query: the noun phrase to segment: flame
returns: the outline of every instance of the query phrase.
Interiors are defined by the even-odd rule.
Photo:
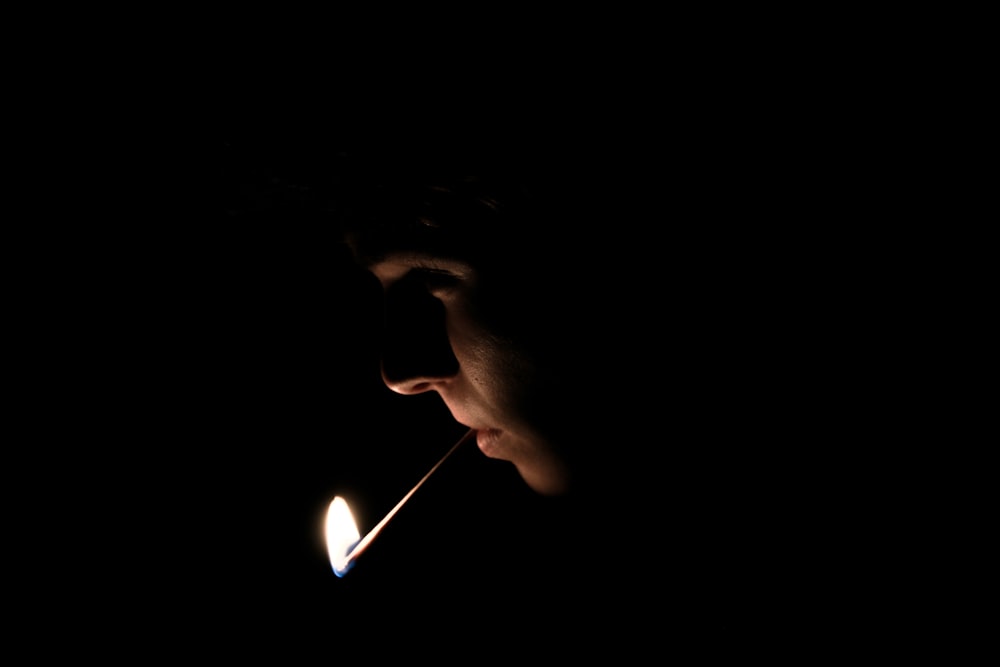
[[[353,566],[354,560],[348,558],[352,548],[360,541],[360,534],[353,516],[347,503],[342,497],[336,496],[330,504],[327,512],[325,528],[327,546],[331,565],[335,574],[339,577],[343,577]]]
[[[462,443],[475,438],[477,431],[470,428],[402,499],[392,508],[380,522],[361,539],[356,523],[345,500],[339,496],[335,497],[329,506],[326,519],[326,538],[330,561],[335,574],[342,578],[351,568],[355,560],[379,534],[386,525],[409,499]]]

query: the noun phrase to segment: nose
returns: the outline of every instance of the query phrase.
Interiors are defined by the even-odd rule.
[[[382,376],[387,388],[404,395],[419,394],[442,386],[457,375],[459,367],[448,337],[443,304],[419,286],[400,282],[386,291],[382,352]]]

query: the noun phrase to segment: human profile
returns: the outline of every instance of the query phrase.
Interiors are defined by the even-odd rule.
[[[530,155],[517,156],[503,151],[426,153],[376,153],[351,163],[357,182],[340,214],[346,240],[358,262],[378,279],[385,299],[381,370],[386,387],[404,396],[436,391],[457,422],[477,432],[477,445],[486,456],[512,463],[526,484],[541,495],[560,496],[586,487],[594,470],[590,437],[595,436],[595,400],[606,391],[599,379],[609,369],[600,367],[604,354],[590,343],[613,324],[604,319],[609,313],[589,272],[603,272],[612,262],[587,256],[593,221],[582,216],[559,163],[539,166]]]
[[[784,604],[796,592],[790,575],[806,565],[785,560],[811,496],[786,494],[798,481],[774,452],[784,452],[788,431],[803,418],[788,370],[799,359],[783,347],[793,302],[782,287],[761,278],[781,266],[776,249],[759,240],[740,207],[717,202],[737,200],[740,183],[711,177],[683,163],[686,153],[669,157],[681,167],[662,169],[638,147],[600,149],[585,145],[574,150],[510,148],[344,152],[335,213],[354,258],[379,282],[384,309],[380,372],[387,388],[401,395],[437,393],[457,423],[477,431],[477,445],[487,457],[511,463],[525,484],[543,498],[570,499],[565,544],[554,550],[549,573],[535,577],[533,593],[552,584],[539,609],[558,603],[565,612],[585,616],[586,605],[572,610],[575,586],[594,566],[594,540],[608,547],[599,567],[621,566],[613,578],[593,584],[618,603],[638,587],[663,596],[672,620],[706,632],[747,623],[756,605]],[[801,461],[814,454],[800,448]]]

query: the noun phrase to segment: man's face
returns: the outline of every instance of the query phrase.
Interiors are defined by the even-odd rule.
[[[380,282],[384,293],[385,319],[382,373],[386,386],[402,395],[437,391],[457,422],[476,430],[478,446],[487,457],[513,462],[525,482],[536,491],[550,496],[567,492],[571,480],[566,463],[557,448],[549,424],[554,416],[550,405],[560,394],[558,378],[543,369],[535,352],[521,334],[547,324],[522,320],[536,310],[519,308],[518,303],[538,296],[516,293],[532,283],[522,275],[512,282],[506,272],[519,270],[518,264],[485,264],[451,253],[446,256],[423,249],[391,251],[366,265]]]

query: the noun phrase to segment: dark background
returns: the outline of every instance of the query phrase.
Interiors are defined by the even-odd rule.
[[[379,286],[352,263],[340,243],[329,210],[328,189],[338,144],[321,136],[222,140],[195,153],[204,188],[178,181],[176,218],[161,227],[142,220],[129,249],[134,269],[105,294],[115,324],[100,347],[113,359],[105,423],[116,424],[120,478],[109,501],[113,543],[128,545],[116,578],[137,610],[183,605],[182,632],[239,640],[241,648],[323,643],[337,633],[366,635],[384,627],[388,643],[409,636],[423,640],[449,628],[464,634],[519,645],[533,634],[591,632],[596,627],[621,629],[623,618],[639,613],[654,626],[681,612],[704,629],[706,610],[688,610],[691,582],[718,580],[716,574],[685,574],[690,556],[675,553],[705,551],[683,533],[716,501],[693,480],[667,482],[654,471],[670,469],[656,433],[634,422],[623,437],[650,439],[639,467],[684,508],[685,518],[651,509],[672,503],[658,493],[638,536],[626,533],[624,516],[595,520],[595,544],[565,554],[560,551],[558,506],[539,502],[507,463],[485,459],[471,442],[455,455],[415,495],[343,579],[331,573],[322,532],[327,505],[338,494],[349,500],[363,535],[376,524],[464,433],[435,395],[396,396],[381,383],[378,364]],[[648,616],[630,600],[648,584],[640,575],[651,559],[663,562],[652,574],[672,577],[668,590],[649,579],[647,593],[657,597],[674,593],[668,611]],[[646,289],[615,294],[622,304],[657,292],[651,283],[625,272],[615,277]],[[658,308],[636,301],[636,311],[653,314],[645,333],[657,341],[663,332]],[[636,410],[654,420],[669,396],[648,391],[651,406]],[[604,603],[601,592],[611,590],[630,602],[627,611],[618,597]],[[655,371],[624,380],[637,390]],[[724,530],[713,521],[695,530],[707,534]],[[718,457],[735,445],[719,434],[723,449],[707,456]],[[734,470],[744,455],[732,451]]]
[[[300,648],[310,654],[345,636],[356,647],[422,646],[450,631],[520,646],[576,610],[591,615],[584,646],[605,620],[616,627],[607,640],[628,646],[629,634],[685,636],[674,615],[688,616],[701,632],[745,627],[780,634],[781,623],[830,626],[812,615],[863,566],[882,518],[865,499],[878,470],[857,431],[856,394],[835,381],[850,373],[851,336],[824,295],[829,274],[805,270],[825,242],[822,226],[796,235],[725,212],[769,209],[775,191],[708,178],[704,192],[683,190],[694,211],[709,200],[707,254],[688,257],[665,273],[660,263],[625,260],[617,266],[645,268],[637,300],[623,290],[615,298],[642,315],[641,342],[658,342],[665,335],[660,282],[681,279],[698,358],[713,365],[677,369],[708,381],[683,404],[652,390],[628,433],[651,440],[636,464],[659,498],[641,516],[652,521],[637,552],[613,521],[589,552],[577,550],[573,564],[558,568],[537,545],[558,538],[558,526],[506,463],[485,459],[471,443],[449,460],[409,502],[343,579],[332,574],[322,531],[327,505],[338,494],[349,500],[363,535],[401,499],[464,432],[434,395],[397,397],[382,384],[378,370],[379,293],[377,285],[351,262],[336,236],[325,195],[337,143],[315,137],[235,138],[139,148],[142,158],[86,174],[83,202],[65,197],[79,214],[58,230],[42,227],[30,279],[46,287],[45,298],[32,300],[30,374],[21,394],[45,399],[22,441],[39,476],[32,490],[31,555],[42,554],[39,581],[58,583],[30,601],[37,615],[81,627],[93,642],[138,636],[146,645],[187,652],[198,646],[228,654]],[[699,455],[707,477],[685,479],[687,468],[662,462],[685,447],[662,448],[661,433],[645,424],[664,413],[664,403],[681,416],[677,442],[709,444]],[[537,595],[544,572],[561,571],[565,595],[557,603]],[[702,582],[735,582],[747,591],[701,591]],[[686,606],[688,599],[723,610],[722,621]],[[601,603],[600,594],[616,590],[638,604]],[[637,566],[664,565],[647,587]],[[653,347],[662,363],[673,364],[671,350]]]
[[[338,251],[314,187],[328,170],[329,141],[262,138],[259,127],[290,129],[295,122],[267,118],[242,136],[198,138],[208,98],[168,107],[169,94],[132,100],[132,80],[123,83],[127,104],[96,104],[89,71],[78,94],[45,108],[43,128],[11,127],[26,147],[13,184],[28,206],[8,210],[9,364],[15,369],[4,472],[10,494],[6,517],[21,532],[7,541],[7,555],[21,559],[5,579],[14,622],[52,629],[31,647],[113,651],[228,657],[304,647],[310,657],[340,657],[328,641],[342,639],[372,655],[437,656],[457,620],[474,623],[483,605],[462,605],[492,579],[496,590],[529,569],[515,521],[531,503],[507,467],[483,459],[472,447],[460,452],[418,493],[348,576],[338,580],[330,570],[320,529],[328,502],[337,493],[349,497],[363,532],[380,518],[462,434],[434,397],[394,397],[378,380],[373,287]],[[771,493],[789,517],[776,551],[801,564],[783,579],[811,604],[787,607],[781,618],[809,625],[818,606],[830,634],[816,651],[858,634],[860,615],[876,636],[898,609],[886,599],[915,600],[928,569],[905,570],[915,553],[879,553],[907,518],[923,521],[911,495],[885,485],[904,478],[924,490],[938,481],[905,471],[916,437],[927,416],[892,410],[901,387],[921,392],[922,355],[912,331],[884,326],[912,291],[911,272],[893,270],[914,227],[898,205],[926,201],[927,193],[891,187],[897,172],[893,150],[908,158],[923,145],[906,131],[886,142],[898,113],[868,115],[871,101],[833,92],[797,50],[777,49],[782,67],[761,67],[742,50],[690,94],[671,89],[666,106],[635,104],[599,88],[528,133],[546,137],[554,127],[585,138],[596,126],[633,127],[633,109],[649,107],[647,122],[621,140],[645,148],[644,133],[693,142],[706,162],[693,172],[706,189],[690,193],[712,222],[725,221],[722,294],[753,297],[732,323],[778,286],[783,317],[749,341],[743,326],[731,327],[748,352],[777,330],[750,370],[769,370],[779,358],[785,390],[776,403],[754,381],[736,390],[776,412],[755,417],[719,410],[737,433],[738,465],[751,459],[780,481]],[[235,102],[241,111],[285,98],[258,82],[259,70],[247,70],[255,93]],[[581,595],[617,572],[601,563],[579,577]],[[428,95],[396,99],[389,109],[440,111]],[[638,588],[637,603],[659,610],[663,591]],[[662,90],[637,74],[634,88],[660,99]],[[626,122],[603,122],[607,99]],[[506,626],[492,634],[501,642],[524,628]],[[308,89],[329,95],[325,76],[309,82]],[[132,116],[147,105],[163,112],[154,119]],[[654,639],[670,625],[653,611]],[[403,632],[409,626],[427,631],[418,643]],[[802,65],[803,75],[783,76],[791,61]],[[575,107],[599,110],[592,124]],[[776,447],[775,424],[790,447]],[[783,638],[782,626],[757,623]],[[761,80],[774,75],[778,96]],[[733,300],[708,304],[725,313]],[[708,55],[702,45],[684,63]],[[214,119],[232,128],[236,115]],[[616,79],[631,66],[606,70]],[[293,119],[302,106],[286,102]],[[751,548],[731,554],[738,563]]]
[[[332,574],[322,530],[327,507],[336,494],[348,499],[363,535],[407,493],[464,433],[435,395],[404,397],[393,394],[380,382],[377,338],[382,314],[378,284],[353,264],[338,240],[325,200],[333,149],[326,142],[254,138],[166,148],[162,164],[147,154],[128,182],[153,186],[122,197],[136,203],[129,217],[77,231],[80,243],[65,241],[63,252],[81,267],[80,278],[59,281],[51,360],[59,375],[59,453],[48,461],[48,484],[61,533],[50,570],[74,593],[47,612],[68,620],[101,618],[100,626],[181,651],[196,644],[241,653],[298,647],[308,652],[342,634],[430,630],[456,622],[456,605],[518,578],[510,559],[538,525],[521,530],[517,522],[534,500],[508,463],[486,460],[471,443],[455,454],[406,505],[344,579]]]

